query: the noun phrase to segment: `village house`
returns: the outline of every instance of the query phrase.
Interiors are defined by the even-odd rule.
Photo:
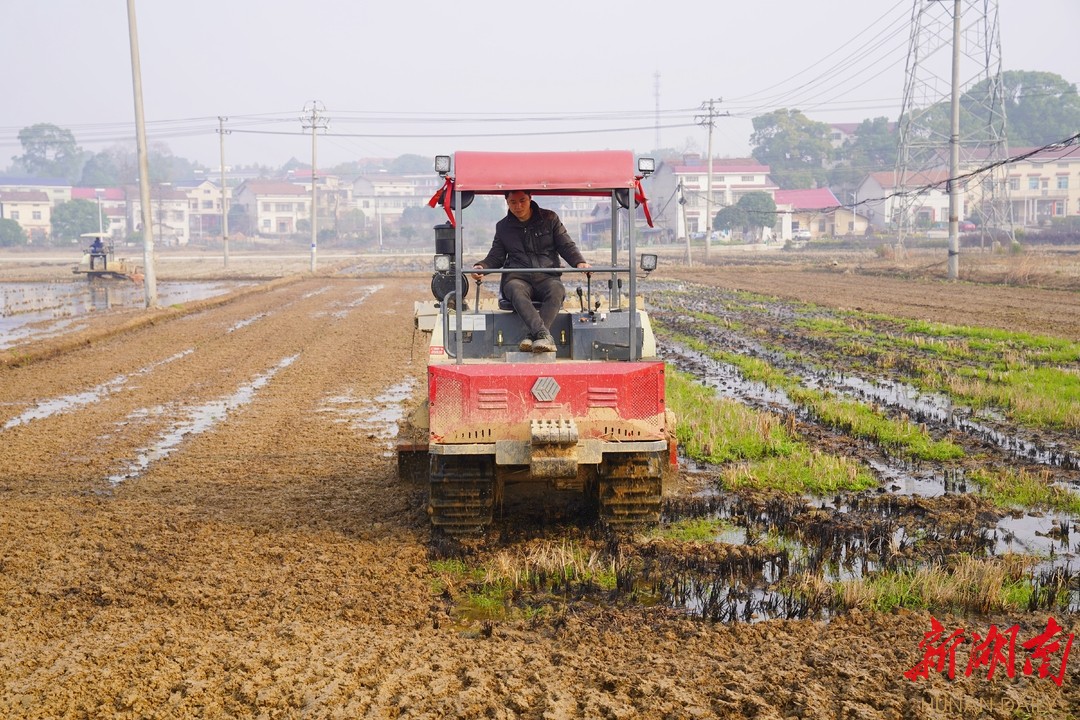
[[[443,183],[443,179],[433,173],[420,175],[393,175],[381,173],[372,173],[357,177],[352,184],[352,195],[355,207],[363,213],[366,221],[377,226],[381,223],[392,224],[399,222],[406,209],[426,207],[431,197],[436,193]]]
[[[868,226],[868,218],[841,204],[829,188],[817,188],[815,189],[779,190],[773,194],[780,220],[779,235],[781,240],[808,239],[853,234],[864,234]]]
[[[1013,222],[1020,226],[1033,226],[1043,224],[1054,218],[1062,218],[1072,215],[1080,215],[1080,154],[1074,146],[1039,151],[1029,157],[1009,165],[1008,170],[1009,197]],[[1036,148],[1012,148],[1009,155],[1021,156],[1034,152]]]
[[[948,220],[949,197],[944,186],[949,174],[944,168],[923,173],[910,173],[906,183],[897,183],[894,171],[882,171],[868,174],[859,185],[855,199],[872,226],[881,231],[893,227],[902,213],[906,213],[913,227],[930,228],[934,223]]]
[[[187,196],[188,206],[189,234],[193,243],[201,245],[211,238],[220,239],[222,227],[222,193],[219,185],[208,179],[204,178],[186,182],[175,183],[175,188]]]
[[[51,206],[48,195],[43,190],[0,190],[0,219],[8,219],[18,222],[27,235],[29,242],[41,242],[49,237],[51,230]]]
[[[648,195],[655,226],[677,238],[704,232],[711,226],[710,219],[705,217],[709,167],[705,160],[696,155],[688,155],[678,162],[661,161],[654,172],[643,184]],[[710,213],[714,216],[723,207],[736,204],[741,197],[752,192],[767,192],[771,197],[778,188],[769,176],[770,168],[752,159],[736,159],[724,158],[712,160],[712,199]]]
[[[247,228],[237,228],[237,231],[269,237],[287,237],[300,232],[300,221],[310,222],[310,191],[306,191],[303,186],[287,182],[267,180],[249,180],[244,182],[233,191],[233,205],[242,209]]]
[[[188,195],[184,190],[175,188],[168,184],[163,183],[150,189],[150,205],[153,224],[152,232],[156,242],[164,247],[188,245],[190,238],[190,216]],[[126,187],[128,226],[135,234],[142,231],[142,205],[138,186]]]

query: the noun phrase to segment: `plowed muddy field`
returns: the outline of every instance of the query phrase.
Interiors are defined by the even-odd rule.
[[[236,282],[226,293],[157,310],[106,309],[48,337],[21,336],[0,353],[0,718],[1066,718],[1080,715],[1080,593],[1076,494],[1080,494],[1080,295],[1065,261],[1039,275],[1026,265],[943,283],[938,268],[787,256],[662,269],[641,284],[671,375],[746,414],[763,435],[783,430],[783,447],[762,460],[724,453],[715,437],[700,448],[702,418],[681,418],[682,468],[665,481],[664,517],[659,528],[614,535],[599,525],[576,496],[511,496],[487,536],[460,540],[431,533],[423,483],[400,477],[394,449],[409,408],[424,396],[426,340],[413,326],[413,302],[429,297],[429,277],[407,264],[341,262],[317,274],[218,278],[176,262],[169,280]],[[807,456],[812,477],[836,463],[853,484],[827,488],[777,487],[765,460]],[[913,583],[881,593],[882,579],[921,579],[920,569],[965,585],[941,596]],[[1043,494],[1012,495],[1000,483],[1028,480]],[[905,428],[901,440],[885,434],[883,426]],[[850,417],[871,415],[869,431]]]

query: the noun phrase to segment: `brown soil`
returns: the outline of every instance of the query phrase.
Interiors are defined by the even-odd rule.
[[[673,610],[621,602],[573,601],[537,617],[471,624],[453,616],[438,591],[421,491],[399,480],[387,439],[376,428],[352,426],[342,408],[363,413],[381,393],[406,381],[422,393],[425,356],[412,327],[412,302],[427,295],[427,277],[302,278],[118,332],[104,316],[73,345],[36,354],[34,345],[18,348],[30,362],[0,366],[0,427],[41,402],[109,385],[96,402],[0,430],[0,717],[25,718],[323,717],[506,718],[858,718],[1065,717],[1080,706],[1080,665],[1074,653],[1061,689],[1049,679],[978,671],[965,678],[968,642],[957,656],[957,679],[908,680],[903,675],[923,657],[918,645],[932,625],[930,613],[848,614],[829,620],[722,624],[696,620]],[[1080,337],[1080,302],[1075,293],[928,282],[824,271],[708,268],[685,275],[724,286],[948,322],[996,325]],[[948,628],[980,633],[1019,624],[1021,641],[1041,632],[1047,613],[1001,617],[940,617]],[[493,537],[474,551],[529,540]],[[191,427],[198,410],[213,422],[203,432]],[[1080,629],[1073,618],[1058,618],[1072,633]],[[235,400],[248,388],[251,402]]]

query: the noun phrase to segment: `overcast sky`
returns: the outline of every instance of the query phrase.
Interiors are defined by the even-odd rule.
[[[292,157],[311,162],[311,140],[300,125],[301,110],[317,100],[330,123],[318,142],[319,167],[362,157],[447,153],[459,150],[563,150],[623,148],[645,153],[657,145],[705,151],[707,135],[694,121],[704,100],[721,97],[713,140],[716,156],[748,156],[752,116],[791,106],[826,122],[852,122],[883,115],[896,120],[902,99],[914,0],[773,0],[769,2],[714,0],[609,3],[596,0],[551,0],[531,3],[484,0],[183,0],[135,0],[149,141],[165,141],[175,154],[216,167],[219,159],[218,116],[227,116],[226,163],[280,165]],[[134,116],[126,0],[4,0],[0,64],[5,69],[0,112],[0,172],[22,149],[16,134],[34,123],[51,123],[71,130],[84,150],[97,151],[117,142],[134,143]],[[1080,23],[1080,0],[999,0],[1003,69],[1048,71],[1080,83],[1080,59],[1075,35]]]

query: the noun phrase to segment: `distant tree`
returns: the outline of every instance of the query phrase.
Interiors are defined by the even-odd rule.
[[[230,234],[251,234],[251,219],[244,206],[238,204],[234,204],[229,207],[228,216],[228,222]]]
[[[891,170],[896,164],[898,148],[898,135],[895,127],[885,115],[872,119],[864,119],[856,129],[852,138],[846,141],[837,154],[837,159],[865,173],[882,170]]]
[[[350,237],[354,236],[362,230],[365,223],[365,216],[362,210],[353,208],[340,213],[337,219],[337,227],[338,235],[342,237]]]
[[[1041,146],[1072,136],[1080,129],[1080,96],[1075,85],[1055,73],[1032,71],[1006,71],[1001,74],[1002,92],[1006,118],[1006,133],[1010,146]],[[991,80],[983,80],[961,95],[960,107],[961,135],[964,140],[985,138],[990,119],[986,108],[991,100]],[[941,138],[949,138],[951,118],[950,102],[944,101],[929,108],[924,123],[932,128]]]
[[[194,178],[196,169],[205,169],[200,165],[184,158],[175,156],[167,144],[163,143],[152,143],[148,150],[148,159],[151,183],[156,184],[166,182],[174,182]]]
[[[746,215],[746,224],[751,231],[766,227],[771,227],[775,224],[777,207],[773,198],[768,192],[756,191],[743,195],[735,205]]]
[[[97,232],[99,228],[99,218],[97,204],[86,200],[78,199],[58,204],[54,207],[51,216],[52,236],[58,240],[77,240],[83,233]],[[102,219],[102,226],[107,233],[109,218],[105,215]]]
[[[713,229],[727,231],[739,230],[748,233],[755,233],[764,227],[772,227],[776,219],[776,205],[771,195],[765,192],[758,191],[748,193],[740,198],[736,204],[722,208],[714,218],[712,225]]]
[[[105,150],[94,154],[89,157],[83,167],[81,177],[77,185],[83,187],[113,187],[123,184],[121,173],[115,155]]]
[[[41,123],[23,128],[18,135],[24,151],[22,155],[11,158],[29,174],[36,177],[57,177],[75,181],[78,177],[84,154],[71,131],[51,124]]]
[[[747,216],[745,212],[736,205],[731,205],[723,208],[718,212],[714,218],[712,225],[713,229],[729,232],[736,230],[742,230],[746,228],[747,224]]]
[[[284,173],[301,169],[310,169],[310,164],[301,162],[297,157],[292,157],[282,165],[281,170]]]
[[[890,122],[887,117],[880,116],[873,119],[864,119],[849,139],[839,148],[834,150],[834,158],[837,162],[828,172],[828,185],[840,197],[849,197],[868,173],[888,170],[892,170],[896,163],[898,148],[898,134],[894,123]]]
[[[1026,145],[1037,146],[1051,143],[1071,136],[1080,131],[1080,98],[1076,85],[1068,82],[1060,76],[1051,72],[1007,71],[1002,74],[1009,141],[1012,146]]]
[[[84,187],[113,187],[139,183],[138,157],[134,148],[121,145],[115,145],[103,151],[90,155],[83,166],[78,185]],[[166,143],[152,143],[148,150],[148,161],[151,183],[156,184],[190,179],[196,176],[196,169],[206,169],[197,163],[174,155]]]
[[[23,246],[27,244],[28,240],[27,234],[17,221],[6,218],[0,220],[0,247],[10,247]]]
[[[830,156],[829,126],[824,123],[810,120],[799,110],[780,109],[752,119],[754,131],[751,136],[752,154],[755,159],[770,166],[771,176],[783,189],[808,188],[824,184],[827,174],[824,164]]]
[[[407,174],[434,173],[434,157],[427,157],[414,154],[404,154],[394,159],[389,165],[388,172],[395,174]]]

